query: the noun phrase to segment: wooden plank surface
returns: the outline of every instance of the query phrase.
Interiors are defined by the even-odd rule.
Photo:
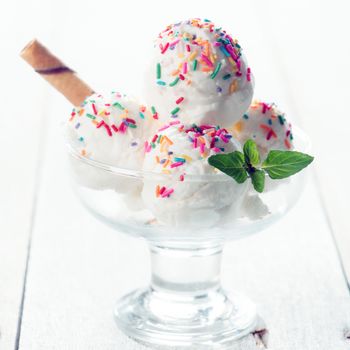
[[[1,5],[0,22],[1,54],[0,77],[0,104],[1,116],[0,139],[0,162],[1,166],[0,183],[0,349],[15,349],[19,334],[20,321],[24,283],[33,219],[35,211],[36,193],[38,185],[38,177],[41,164],[39,160],[43,141],[41,137],[47,104],[45,92],[47,87],[44,83],[38,80],[26,79],[30,74],[27,68],[21,61],[17,54],[28,40],[26,31],[29,26],[34,33],[41,34],[44,38],[49,32],[47,25],[49,14],[38,23],[28,16],[28,10],[35,8],[46,8],[42,1],[32,1],[30,5],[15,0]],[[41,25],[46,27],[46,32],[40,29]]]
[[[210,18],[233,30],[243,44],[256,78],[256,96],[276,101],[311,134],[317,161],[315,168],[322,190],[311,180],[298,206],[285,219],[263,234],[227,245],[223,269],[223,283],[229,289],[239,289],[255,300],[269,331],[268,348],[273,350],[306,349],[347,349],[349,344],[344,335],[350,327],[349,310],[349,295],[332,234],[336,236],[346,270],[350,264],[346,196],[346,190],[328,164],[332,160],[324,134],[329,136],[337,149],[336,162],[340,165],[345,155],[348,125],[342,104],[333,102],[346,100],[348,91],[346,85],[346,65],[349,45],[343,39],[341,27],[346,21],[346,5],[336,1],[338,6],[312,1],[306,3],[300,0],[281,3],[275,0],[242,2],[230,15],[221,10],[230,2],[214,8],[207,2],[199,4],[180,1],[171,13],[159,17],[159,9],[152,10],[147,18],[133,11],[139,4],[135,1],[113,7],[108,1],[101,1],[98,8],[93,1],[67,3],[63,1],[59,7],[33,0],[25,4],[19,1],[12,3],[11,14],[15,16],[20,9],[25,23],[17,36],[21,40],[36,33],[66,61],[76,69],[97,89],[108,89],[121,86],[128,92],[141,93],[140,79],[143,61],[147,59],[149,41],[162,25],[184,16],[184,7],[188,15],[205,17],[210,13]],[[12,105],[16,103],[17,82],[0,90],[7,102],[5,112],[12,116],[0,131],[0,145],[11,150],[0,158],[13,169],[3,173],[0,188],[2,195],[0,225],[0,349],[15,349],[16,335],[20,336],[19,349],[144,349],[116,330],[112,316],[112,307],[117,298],[134,288],[147,282],[149,270],[148,255],[143,243],[112,231],[88,215],[74,197],[69,187],[60,125],[70,106],[50,90],[46,96],[42,84],[15,60],[18,44],[9,39],[2,75],[12,81],[8,67],[17,67],[25,95],[22,100],[27,109],[13,111]],[[330,42],[339,54],[330,74],[325,76],[327,84],[321,84],[320,73],[324,74],[325,62],[319,58],[324,42]],[[17,333],[30,227],[33,229],[21,332]],[[127,26],[140,26],[138,47],[143,59],[133,53],[134,43],[128,35]],[[259,347],[252,336],[233,349],[251,350]],[[103,26],[94,25],[89,31],[76,18],[91,25],[103,21]],[[41,129],[42,115],[49,117],[49,124]],[[53,108],[44,112],[42,96]],[[14,165],[13,158],[21,158],[24,168]],[[340,122],[329,123],[329,116],[335,114]],[[7,19],[0,27],[2,32],[11,21]],[[328,26],[331,17],[340,19]],[[30,223],[35,208],[34,222]],[[338,124],[345,125],[339,131]],[[23,149],[28,150],[23,158]],[[21,172],[25,168],[25,179]]]

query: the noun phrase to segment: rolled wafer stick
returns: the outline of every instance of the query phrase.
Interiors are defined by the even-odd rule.
[[[34,39],[26,45],[26,47],[21,51],[20,56],[29,64],[33,67],[35,71],[39,74],[61,93],[75,106],[81,105],[86,98],[94,93],[93,89],[88,86],[85,82],[80,79],[74,71],[67,66],[38,41]]]

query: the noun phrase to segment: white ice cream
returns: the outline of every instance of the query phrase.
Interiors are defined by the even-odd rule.
[[[148,105],[153,106],[153,113],[164,121],[171,119],[179,119],[182,123],[211,124],[228,127],[238,120],[248,108],[252,100],[254,85],[253,77],[238,41],[207,20],[192,19],[168,26],[158,37],[155,42],[153,58],[146,71],[145,84],[145,95]]]
[[[235,123],[232,129],[233,134],[242,144],[249,139],[251,139],[255,141],[261,153],[262,159],[265,158],[270,150],[293,150],[293,136],[291,130],[291,124],[285,119],[285,114],[280,111],[275,104],[271,104],[259,101],[254,101],[251,105],[248,110],[239,121]]]
[[[112,92],[108,97],[95,94],[86,99],[82,106],[74,108],[67,126],[68,141],[73,148],[84,157],[99,162],[116,167],[133,170],[141,170],[144,157],[144,142],[154,131],[157,125],[148,109],[140,104],[135,100],[119,93]],[[133,181],[88,165],[80,160],[73,160],[73,168],[81,183],[91,188],[100,189],[114,189],[120,192],[127,192],[133,189]]]
[[[142,196],[146,206],[152,211],[156,219],[160,222],[175,226],[189,227],[209,227],[214,225],[224,216],[228,209],[234,212],[233,207],[238,208],[243,198],[244,193],[247,188],[246,184],[239,184],[229,177],[223,174],[220,175],[221,181],[212,181],[216,178],[207,179],[212,175],[218,175],[218,170],[208,164],[208,156],[223,152],[227,153],[240,149],[239,143],[225,130],[211,125],[193,126],[186,127],[178,121],[174,121],[161,128],[146,145],[146,152],[143,170],[151,174],[145,176]],[[155,173],[160,175],[155,177]]]

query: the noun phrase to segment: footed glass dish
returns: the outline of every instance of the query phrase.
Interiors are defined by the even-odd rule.
[[[84,205],[93,215],[116,230],[145,240],[150,250],[152,274],[149,286],[133,291],[117,302],[114,311],[114,316],[117,324],[127,335],[136,340],[147,344],[167,346],[178,346],[190,349],[223,347],[248,334],[256,328],[257,318],[255,306],[249,299],[235,292],[227,292],[222,289],[220,282],[220,271],[222,251],[226,241],[243,238],[253,233],[261,231],[283,217],[299,198],[305,179],[305,173],[301,172],[285,180],[272,180],[266,177],[266,189],[261,195],[254,191],[249,181],[241,185],[240,194],[218,209],[213,201],[192,201],[192,196],[182,202],[181,215],[165,215],[160,219],[141,193],[144,186],[157,184],[169,180],[166,175],[118,168],[89,159],[81,155],[69,144],[69,160],[73,181],[73,188]],[[234,180],[222,173],[212,175],[186,176],[184,183],[192,188],[210,188],[209,194],[220,192],[215,190],[229,187]],[[309,147],[308,139],[301,130],[294,128],[295,149],[302,152],[308,151]],[[168,198],[160,196],[159,200],[166,205]]]

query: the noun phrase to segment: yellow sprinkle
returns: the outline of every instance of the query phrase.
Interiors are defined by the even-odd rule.
[[[179,53],[178,56],[179,58],[183,58],[184,56],[184,54],[183,53]]]
[[[167,174],[171,174],[171,173],[168,169],[164,169],[163,168],[162,173]]]
[[[195,59],[198,53],[199,52],[195,51],[191,53],[189,57],[189,60],[192,61]]]
[[[190,156],[186,155],[185,156],[184,154],[180,156],[185,159],[187,162],[191,162],[193,160]]]

